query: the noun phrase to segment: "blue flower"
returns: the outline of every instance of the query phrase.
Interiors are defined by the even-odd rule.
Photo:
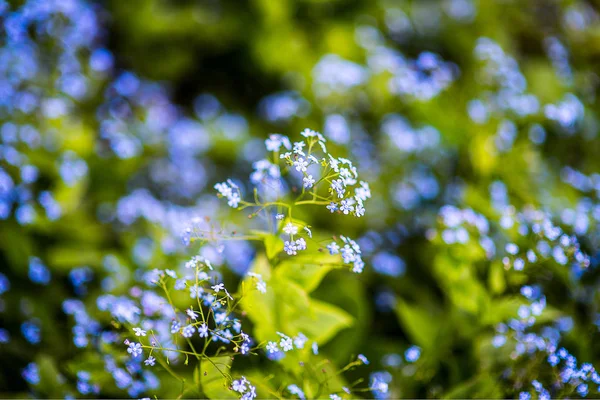
[[[142,348],[140,343],[132,342],[128,344],[127,352],[131,354],[131,356],[135,358],[142,354]]]
[[[43,264],[39,258],[35,257],[30,257],[29,264],[29,277],[32,282],[44,285],[46,285],[50,282],[51,276],[50,272],[47,267]]]
[[[30,384],[35,385],[39,384],[40,380],[39,369],[37,365],[37,364],[32,362],[27,365],[22,371],[22,375],[25,380]]]
[[[421,352],[421,351],[420,347],[416,346],[413,345],[405,351],[405,358],[407,362],[411,362],[411,363],[416,361],[420,358]]]

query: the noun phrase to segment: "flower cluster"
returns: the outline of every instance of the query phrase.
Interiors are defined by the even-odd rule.
[[[239,187],[229,179],[227,182],[219,183],[215,185],[215,189],[219,192],[219,197],[224,197],[228,200],[228,205],[233,208],[237,208],[241,200]]]
[[[266,346],[265,349],[268,355],[277,355],[280,351],[287,352],[293,350],[295,345],[295,349],[303,349],[308,340],[308,339],[304,334],[300,332],[292,338],[280,332],[276,332],[280,337],[279,342],[273,341],[269,341]]]
[[[352,271],[356,273],[361,273],[364,267],[364,263],[361,256],[361,250],[359,245],[353,240],[344,236],[339,236],[343,244],[343,247],[340,247],[336,241],[334,241],[327,245],[327,248],[332,255],[337,254],[341,254],[344,264],[352,264]]]
[[[251,384],[243,375],[241,379],[232,381],[231,390],[240,394],[240,400],[251,400],[257,397],[256,391],[256,387]]]
[[[254,163],[254,171],[250,177],[252,183],[261,189],[260,194],[272,196],[286,186],[282,182],[283,172],[295,172],[300,174],[302,190],[300,196],[292,205],[309,204],[327,204],[327,208],[332,212],[338,212],[346,215],[351,214],[357,217],[363,216],[365,212],[364,202],[371,197],[369,185],[363,181],[358,181],[357,169],[350,160],[340,157],[336,158],[327,151],[326,140],[322,134],[306,128],[301,134],[306,140],[292,143],[288,137],[278,134],[272,134],[265,142],[266,150],[273,153],[272,160],[264,159]],[[250,203],[242,201],[239,187],[230,180],[215,185],[220,197],[225,197],[232,208],[236,208],[240,205],[245,206],[261,206],[270,204]],[[319,186],[328,186],[328,194],[324,196],[318,192]],[[291,171],[283,171],[279,162],[280,158]]]
[[[297,207],[309,205],[325,205],[330,212],[361,217],[365,214],[364,203],[372,196],[368,183],[358,180],[357,169],[350,160],[340,157],[335,157],[327,151],[326,140],[322,134],[306,128],[301,134],[306,139],[294,143],[286,136],[279,134],[272,134],[265,141],[266,149],[272,156],[254,163],[254,171],[249,178],[256,188],[254,192],[254,203],[242,199],[241,188],[230,179],[215,185],[219,197],[226,198],[230,207],[242,209],[250,207],[259,209],[250,215],[251,218],[264,210],[270,219],[274,215],[279,224],[278,233],[285,235],[282,249],[288,256],[294,256],[308,248],[307,241],[312,239],[312,232],[309,226],[293,220],[293,212]],[[351,264],[353,272],[360,273],[364,267],[360,249],[355,241],[341,236],[344,245],[341,249],[334,243],[328,246],[331,254],[341,253],[344,264]],[[282,192],[288,185],[284,183],[284,177],[289,175],[290,180],[299,181],[302,188],[297,198],[287,202]],[[192,229],[188,228],[185,241],[189,242]],[[305,236],[299,235],[302,231]]]

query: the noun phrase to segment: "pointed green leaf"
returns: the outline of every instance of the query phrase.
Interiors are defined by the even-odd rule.
[[[430,314],[427,310],[417,306],[413,306],[406,303],[398,298],[396,311],[402,325],[406,330],[412,341],[425,349],[432,349],[435,345],[440,328],[440,323],[439,319]]]

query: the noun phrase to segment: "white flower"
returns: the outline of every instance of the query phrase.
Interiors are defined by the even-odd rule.
[[[355,213],[356,217],[359,217],[364,216],[365,210],[365,209],[362,203],[360,201],[355,207]]]
[[[341,211],[346,215],[350,213],[350,212],[354,210],[354,206],[352,204],[351,200],[347,199],[341,201],[340,211]]]
[[[349,264],[354,262],[356,258],[356,255],[354,251],[349,245],[345,245],[341,250],[342,257],[344,262],[345,263]]]
[[[336,192],[339,198],[343,198],[345,193],[345,188],[343,183],[342,180],[338,179],[331,182],[331,189],[335,192]]]
[[[175,272],[176,271],[174,271],[170,269],[166,269],[165,272],[167,275],[175,279],[177,278],[177,276]]]
[[[287,389],[291,394],[296,395],[298,396],[300,400],[305,400],[305,398],[306,398],[304,393],[297,385],[293,384],[287,387]]]
[[[247,390],[246,386],[246,382],[243,380],[234,380],[232,384],[232,389],[237,392],[242,393],[246,391]]]
[[[224,312],[219,312],[221,313],[217,313],[214,315],[215,323],[217,324],[221,324],[227,320],[227,314]]]
[[[315,137],[319,135],[319,133],[315,131],[308,128],[306,128],[303,132],[302,130],[301,135],[308,138],[311,137]]]
[[[300,332],[297,336],[294,337],[293,342],[294,340],[294,345],[299,349],[300,349],[304,348],[305,344],[306,343],[308,339],[304,334]]]
[[[298,159],[292,163],[298,172],[307,172],[308,162],[306,162],[304,158],[300,157],[298,157]]]
[[[131,357],[136,357],[142,354],[142,348],[140,343],[138,343],[131,342],[128,346],[127,352],[131,354],[133,356]]]
[[[240,200],[240,196],[236,193],[232,193],[228,198],[228,205],[233,208],[237,208],[241,199]]]
[[[272,152],[279,151],[282,145],[287,149],[291,149],[291,143],[288,137],[280,134],[271,134],[268,139],[265,140],[265,145],[267,150]]]
[[[338,210],[338,205],[336,203],[332,202],[330,202],[330,204],[326,206],[327,209],[331,211],[331,213],[332,213]]]
[[[305,157],[305,153],[303,151],[305,144],[304,142],[295,142],[293,146],[293,152],[296,154],[300,154]]]
[[[361,181],[360,183],[360,187],[355,189],[355,196],[363,201],[365,201],[372,196],[371,195],[370,189],[368,183]]]
[[[212,289],[217,293],[219,293],[220,290],[225,290],[224,284],[223,283],[219,283],[219,284],[211,286]]]
[[[181,333],[183,337],[188,338],[192,336],[195,331],[195,328],[192,324],[188,325],[183,328]]]
[[[287,352],[288,351],[293,350],[293,343],[291,338],[287,337],[283,337],[280,341],[280,345],[283,350],[283,351]]]
[[[298,227],[289,222],[284,226],[283,230],[286,234],[290,235],[294,235],[297,234],[298,230]]]
[[[375,378],[371,385],[372,390],[378,391],[385,394],[388,390],[388,385],[387,383],[383,381]]]
[[[329,159],[330,159],[329,163],[331,167],[335,172],[339,172],[339,161],[331,156],[331,154],[329,154]]]
[[[263,294],[267,292],[267,287],[265,282],[261,280],[259,281],[257,281],[256,286],[257,290],[261,293],[263,293]]]
[[[276,215],[276,219],[278,220],[282,220],[284,219],[284,215],[280,213]]]
[[[182,290],[186,288],[186,279],[179,279],[175,282],[174,289],[177,290]]]
[[[305,177],[304,176],[303,181],[304,187],[308,189],[312,187],[316,181],[315,180],[312,176],[313,175],[309,175]]]
[[[276,342],[271,341],[267,343],[266,349],[270,354],[278,352],[279,350],[278,346]]]
[[[196,320],[198,316],[198,313],[192,310],[194,309],[191,308],[186,310],[186,313],[191,319]]]
[[[339,252],[340,248],[338,244],[334,242],[330,243],[332,244],[327,245],[327,249],[328,249],[331,255],[340,253]]]
[[[267,151],[271,151],[272,152],[277,151],[279,150],[281,146],[281,142],[277,136],[279,136],[275,134],[271,134],[269,138],[265,140],[265,144]]]
[[[289,255],[296,255],[297,253],[297,249],[296,244],[292,241],[285,241],[284,244],[284,251]]]
[[[232,191],[232,189],[224,182],[220,183],[218,183],[213,187],[224,197],[228,197],[231,195]]]
[[[353,265],[352,271],[356,273],[362,273],[362,272],[364,268],[364,263],[360,256],[356,256],[356,258]]]
[[[319,160],[313,155],[310,155],[309,154],[308,159],[310,162],[310,164],[319,164]]]
[[[298,251],[306,250],[307,246],[306,242],[304,238],[298,238],[300,239],[296,240],[296,246]]]
[[[136,336],[146,336],[146,331],[141,329],[142,328],[134,327],[133,330]]]
[[[204,322],[198,329],[199,336],[204,338],[208,337],[208,327]]]

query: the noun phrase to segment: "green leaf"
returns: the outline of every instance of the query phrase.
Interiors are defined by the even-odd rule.
[[[264,237],[264,244],[266,252],[267,258],[271,260],[281,252],[283,251],[284,247],[284,243],[282,239],[278,236],[274,235],[269,235]]]
[[[293,318],[295,314],[306,312],[309,308],[309,297],[306,291],[298,284],[290,280],[283,278],[278,278],[272,286],[276,292],[278,311],[279,315],[277,316],[281,319],[290,317]]]
[[[307,257],[303,256],[297,256],[284,261],[279,264],[276,270],[277,275],[294,281],[310,293],[316,289],[327,274],[339,264],[339,256],[333,256],[326,254],[315,254],[317,255]]]
[[[241,305],[248,317],[255,325],[255,335],[259,341],[265,340],[275,334],[276,330],[276,292],[271,281],[271,268],[267,259],[264,255],[259,255],[251,268],[251,271],[262,275],[267,284],[267,292],[263,294],[254,289],[250,290],[254,285],[253,278],[247,277],[242,283],[244,290],[244,295],[241,300]]]
[[[518,315],[518,310],[521,305],[528,305],[531,303],[521,296],[514,296],[510,297],[502,298],[491,303],[489,311],[485,313],[482,324],[493,325],[503,322]],[[550,306],[546,306],[540,316],[536,317],[536,323],[537,325],[553,321],[560,317],[562,315],[560,311]]]
[[[409,305],[402,300],[398,298],[396,307],[396,311],[401,323],[406,330],[413,342],[425,349],[434,349],[440,328],[440,319],[432,315],[425,309],[421,307]]]
[[[506,287],[506,282],[504,274],[504,270],[502,265],[500,262],[496,262],[491,264],[489,274],[488,280],[489,278],[489,286],[492,292],[496,294],[500,294],[503,293]]]
[[[235,399],[239,397],[231,390],[229,388],[231,381],[229,371],[231,367],[232,358],[228,356],[222,356],[220,357],[213,357],[209,360],[203,359],[199,364],[194,373],[194,379],[196,383],[199,377],[203,393],[209,398],[214,399]]]
[[[441,398],[452,399],[482,398],[495,399],[506,397],[503,394],[501,389],[496,381],[488,374],[481,374],[467,381],[460,383],[445,394]]]
[[[61,389],[57,383],[59,380],[59,372],[54,360],[49,355],[41,355],[37,360],[37,364],[39,369],[40,381],[38,389],[49,397],[60,396]]]
[[[276,332],[284,332],[289,335],[294,335],[301,331],[310,339],[322,344],[329,340],[342,329],[349,327],[353,324],[353,317],[343,310],[335,306],[310,298],[305,287],[298,282],[303,282],[309,287],[315,286],[322,278],[322,272],[304,280],[300,279],[296,280],[288,279],[288,275],[292,277],[291,263],[284,269],[277,268],[272,275],[267,258],[263,256],[259,256],[252,267],[252,271],[261,274],[267,283],[267,293],[261,293],[255,290],[248,290],[253,284],[248,277],[243,283],[245,294],[241,301],[242,306],[248,317],[255,325],[255,336],[259,341],[272,340],[278,338]],[[296,268],[301,268],[301,264],[297,264]]]
[[[340,308],[324,302],[314,299],[310,299],[310,303],[307,312],[298,315],[294,318],[289,319],[286,324],[290,332],[303,332],[306,336],[320,344],[324,344],[333,338],[340,330],[350,327],[354,322],[353,317],[345,311]]]

